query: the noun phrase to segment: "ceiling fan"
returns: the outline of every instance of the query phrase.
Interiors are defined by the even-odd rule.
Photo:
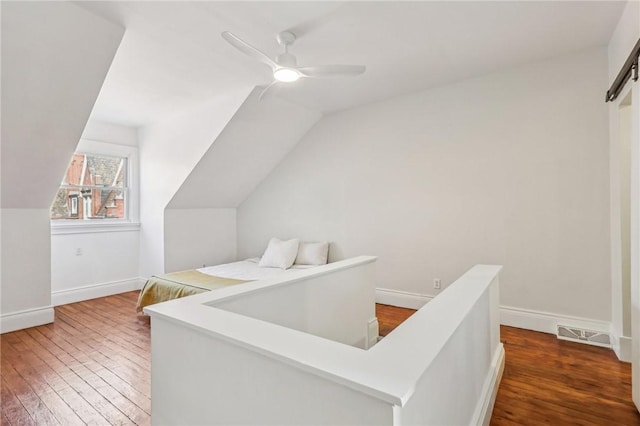
[[[264,63],[272,69],[274,81],[264,89],[259,96],[261,100],[266,92],[278,83],[289,83],[297,81],[300,78],[325,78],[361,75],[367,68],[362,65],[330,65],[306,67],[298,67],[296,57],[292,54],[288,52],[288,48],[295,42],[296,38],[295,34],[289,31],[285,31],[278,34],[276,38],[278,43],[283,46],[284,52],[277,56],[274,61],[264,53],[241,39],[229,31],[225,31],[220,35],[234,47],[247,55]]]

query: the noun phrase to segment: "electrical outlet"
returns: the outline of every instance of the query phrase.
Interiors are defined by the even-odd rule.
[[[436,277],[433,281],[433,288],[436,289],[441,289],[441,280],[437,278]]]

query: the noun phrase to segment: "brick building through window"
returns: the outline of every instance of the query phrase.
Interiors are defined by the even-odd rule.
[[[51,207],[51,220],[68,219],[126,219],[127,169],[127,158],[121,157],[114,157],[83,153],[74,153],[56,197]]]

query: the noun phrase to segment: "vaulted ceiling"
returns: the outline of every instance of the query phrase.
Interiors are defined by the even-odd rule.
[[[219,37],[222,31],[229,30],[273,57],[280,52],[274,36],[280,31],[292,30],[299,38],[291,49],[301,65],[342,64],[365,64],[368,70],[362,76],[339,79],[302,80],[279,90],[279,96],[323,112],[339,110],[509,67],[559,56],[593,47],[606,45],[624,6],[624,2],[607,1],[459,2],[221,2],[193,1],[163,2],[108,1],[104,2],[77,2],[81,6],[128,29],[93,111],[93,118],[134,126],[142,126],[230,90],[269,83],[270,68],[241,54]]]

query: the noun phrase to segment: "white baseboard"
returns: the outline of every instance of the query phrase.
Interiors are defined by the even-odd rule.
[[[632,338],[625,336],[620,336],[617,331],[612,326],[610,332],[611,344],[612,348],[617,357],[620,361],[627,362],[632,362]]]
[[[553,334],[557,334],[557,326],[558,324],[605,333],[610,333],[610,324],[609,322],[545,312],[518,308],[506,306],[500,306],[500,324],[510,326]]]
[[[502,343],[500,343],[498,348],[495,353],[492,362],[490,371],[486,379],[481,392],[481,397],[478,402],[470,424],[489,426],[498,390],[504,370],[505,364],[505,351]]]
[[[54,311],[53,306],[46,306],[44,307],[26,310],[0,315],[0,333],[5,333],[51,323],[54,321]]]
[[[367,326],[367,338],[366,345],[365,349],[369,349],[375,345],[378,341],[379,337],[379,325],[377,317],[374,317],[369,320]]]
[[[95,284],[52,292],[52,305],[57,306],[117,294],[140,289],[145,281],[140,278],[131,278],[131,279]]]
[[[609,334],[611,326],[609,322],[546,312],[517,308],[504,305],[500,307],[500,321],[501,325],[509,326],[548,333],[557,335],[557,324],[600,332]],[[419,309],[435,297],[431,296],[388,289],[376,288],[376,303],[389,305],[413,309]],[[626,342],[624,337],[620,342],[623,346],[629,344],[630,350],[630,342]]]
[[[413,309],[419,309],[431,300],[434,297],[421,294],[413,293],[381,288],[376,288],[376,303]]]

